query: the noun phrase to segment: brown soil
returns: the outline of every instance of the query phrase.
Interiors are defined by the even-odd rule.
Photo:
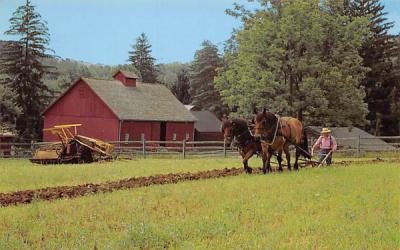
[[[66,198],[71,198],[93,194],[111,192],[115,190],[144,187],[146,186],[155,185],[171,184],[186,181],[219,178],[231,176],[236,176],[244,173],[243,168],[226,168],[224,169],[217,169],[192,173],[175,173],[159,175],[155,175],[146,177],[137,177],[116,181],[97,184],[93,184],[89,183],[75,186],[68,186],[50,187],[41,189],[20,191],[11,193],[0,193],[0,206],[6,206],[30,203],[34,200],[52,200]],[[365,163],[378,162],[383,162],[384,160],[377,158],[377,159],[366,161],[344,161],[335,163],[335,164],[342,165]],[[253,174],[259,174],[263,172],[258,168],[253,170]],[[400,158],[388,161],[391,162],[400,162]]]

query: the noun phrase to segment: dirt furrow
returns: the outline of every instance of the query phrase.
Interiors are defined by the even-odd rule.
[[[171,184],[185,181],[189,181],[203,179],[208,179],[239,175],[243,173],[242,168],[232,168],[230,169],[226,168],[224,169],[218,169],[193,173],[181,173],[156,175],[145,177],[137,177],[115,181],[97,184],[88,183],[86,184],[74,186],[68,186],[50,187],[41,189],[20,191],[11,193],[0,193],[0,202],[1,206],[7,206],[17,204],[31,203],[34,200],[51,200],[76,197],[99,193],[111,192],[115,190],[143,187],[153,185]]]
[[[88,183],[83,185],[50,187],[41,189],[20,191],[11,193],[0,193],[0,206],[6,206],[30,203],[34,200],[53,200],[65,198],[71,198],[93,194],[111,192],[115,190],[144,187],[147,186],[156,185],[171,184],[186,181],[227,177],[240,175],[244,172],[242,168],[226,168],[224,169],[217,169],[192,173],[179,173],[163,174],[144,177],[137,177],[115,181],[97,184]],[[335,165],[361,164],[375,162],[384,162],[384,160],[378,158],[373,160],[363,161],[346,161],[336,162]],[[253,171],[254,174],[259,174],[263,172],[258,168]],[[386,162],[400,162],[400,159],[393,159]]]

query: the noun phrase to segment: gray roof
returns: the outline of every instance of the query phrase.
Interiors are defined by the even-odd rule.
[[[214,114],[209,111],[189,111],[197,118],[197,122],[195,124],[195,129],[200,132],[220,132],[221,130],[220,125],[221,127],[221,122]]]
[[[111,109],[121,120],[163,121],[193,122],[197,120],[184,106],[165,86],[158,84],[137,83],[136,87],[125,87],[120,81],[114,80],[105,80],[86,78],[82,78]]]
[[[364,150],[393,150],[396,148],[381,139],[377,138],[365,131],[356,127],[332,127],[329,129],[333,132],[331,133],[337,140],[339,147],[350,148],[358,148],[358,140],[360,137],[360,148]],[[313,126],[308,126],[316,132],[314,138],[316,139],[323,127]]]

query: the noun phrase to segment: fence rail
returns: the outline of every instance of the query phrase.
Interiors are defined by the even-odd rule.
[[[226,147],[223,141],[149,141],[143,140],[141,141],[114,141],[108,142],[115,146],[114,154],[116,157],[127,158],[159,156],[175,155],[184,158],[191,156],[205,157],[212,156],[217,157],[238,156],[237,148],[230,147]],[[338,145],[338,151],[347,154],[359,155],[364,152],[377,151],[400,151],[400,136],[384,136],[380,137],[362,137],[340,138],[336,138]],[[32,142],[30,143],[0,143],[0,157],[25,158],[31,157],[35,151],[39,148],[53,143],[45,142]],[[309,138],[309,145],[313,145],[317,138]]]

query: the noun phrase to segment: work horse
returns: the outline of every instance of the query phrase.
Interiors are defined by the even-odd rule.
[[[243,119],[234,119],[230,120],[225,115],[222,119],[221,130],[224,136],[224,142],[225,146],[230,146],[232,142],[237,146],[240,154],[243,160],[242,161],[244,169],[247,173],[252,173],[252,168],[248,166],[248,161],[254,154],[261,153],[262,149],[260,141],[254,138],[250,129],[248,126],[247,121]]]
[[[257,139],[261,140],[263,164],[263,170],[264,174],[268,172],[272,171],[270,163],[271,156],[274,152],[278,152],[278,159],[279,171],[282,171],[282,150],[284,150],[286,157],[288,170],[291,170],[289,146],[290,144],[294,145],[296,149],[295,158],[294,169],[298,171],[298,160],[300,155],[304,155],[306,158],[311,159],[311,155],[308,151],[308,143],[307,136],[302,124],[298,119],[291,117],[280,117],[271,112],[268,112],[265,108],[261,113],[254,109],[255,117],[254,121],[255,125],[255,132],[254,134]]]

